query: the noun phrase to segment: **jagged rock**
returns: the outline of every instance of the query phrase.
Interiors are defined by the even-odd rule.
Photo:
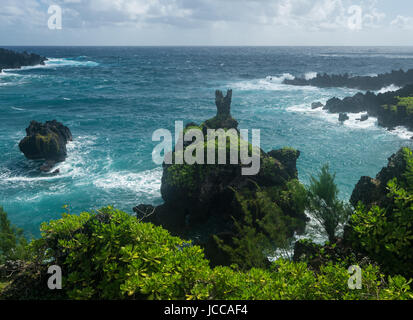
[[[311,106],[311,107],[313,110],[318,108],[322,108],[324,105],[320,102],[313,102]]]
[[[242,176],[242,169],[244,165],[239,162],[235,164],[229,164],[229,152],[227,144],[227,164],[217,165],[185,164],[163,164],[163,172],[161,188],[161,194],[165,204],[155,207],[155,212],[147,220],[157,225],[161,225],[175,235],[191,240],[205,248],[206,255],[210,259],[212,264],[218,264],[230,261],[218,246],[213,236],[217,235],[229,245],[236,234],[234,220],[242,219],[244,212],[236,195],[239,191],[248,199],[254,199],[258,191],[267,190],[273,194],[284,193],[288,194],[287,183],[293,179],[297,179],[297,173],[296,162],[300,154],[297,150],[286,148],[267,153],[255,147],[260,156],[260,168],[258,174],[251,176]],[[197,126],[191,123],[186,127],[197,127],[203,131],[207,128],[237,128],[237,121],[231,118],[230,107],[232,93],[230,89],[225,98],[218,90],[216,96],[217,116]],[[281,198],[273,198],[274,203],[291,219],[295,221],[294,225],[288,226],[288,236],[292,236],[295,232],[302,233],[307,219],[304,212],[299,212],[287,203],[282,202]],[[138,206],[134,212],[145,211],[146,206]],[[250,149],[254,148],[247,142],[241,139],[240,144],[247,144]],[[239,132],[235,131],[236,138],[239,139]],[[174,157],[177,151],[173,153]]]
[[[361,118],[355,119],[357,120],[363,122],[368,120],[369,118],[368,114],[365,114],[360,117]]]
[[[300,151],[290,148],[284,148],[279,150],[275,150],[268,152],[268,155],[278,160],[283,166],[291,179],[299,177],[298,176],[298,172],[296,164],[298,159],[300,155]]]
[[[392,85],[402,87],[406,85],[413,84],[413,69],[406,71],[400,70],[396,71],[394,70],[389,73],[381,74],[377,76],[352,76],[348,74],[340,75],[317,74],[316,78],[308,79],[297,77],[293,79],[284,79],[283,84],[302,86],[309,85],[322,88],[337,87],[344,87],[365,90],[379,90],[382,88]]]
[[[2,69],[14,69],[19,68],[23,66],[44,65],[47,58],[41,56],[33,53],[30,54],[26,52],[20,53],[5,49],[0,48],[0,73]]]
[[[344,122],[348,120],[349,120],[349,116],[345,113],[340,113],[339,116],[339,120],[340,122]]]
[[[347,97],[343,99],[333,98],[327,101],[324,109],[332,113],[354,113],[367,112],[367,117],[377,117],[379,125],[389,129],[393,129],[398,126],[404,126],[413,131],[413,111],[412,106],[413,98],[413,85],[409,85],[395,92],[390,92],[375,94],[371,92],[367,92],[366,94],[358,93],[352,97]]]
[[[47,161],[40,167],[41,171],[47,172],[51,170],[55,163],[64,161],[67,155],[66,145],[68,141],[72,141],[72,135],[69,129],[61,123],[55,120],[51,121],[47,121],[43,124],[36,121],[32,121],[26,131],[26,137],[21,140],[19,144],[20,149],[28,159],[35,160],[42,159]]]
[[[406,161],[404,155],[403,149],[400,149],[397,153],[392,155],[388,160],[388,165],[381,170],[377,175],[375,179],[368,177],[361,177],[361,178],[355,187],[350,198],[350,202],[355,208],[360,200],[360,202],[369,207],[373,205],[386,206],[390,200],[387,197],[387,183],[394,178],[396,178],[400,181],[404,180],[404,173],[406,169]]]
[[[228,90],[225,98],[221,90],[217,90],[215,94],[216,98],[215,100],[217,109],[217,115],[213,118],[209,120],[205,121],[206,127],[212,129],[230,129],[232,128],[237,129],[239,123],[234,119],[233,119],[230,112],[230,108],[232,100],[232,90]]]

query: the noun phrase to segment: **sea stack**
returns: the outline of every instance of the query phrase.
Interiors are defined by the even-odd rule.
[[[19,146],[20,149],[29,160],[45,160],[45,163],[40,167],[40,171],[49,172],[57,162],[61,162],[66,159],[67,153],[66,145],[68,141],[72,141],[72,134],[68,127],[65,126],[61,123],[55,120],[51,121],[46,121],[44,124],[36,121],[32,121],[26,131],[26,136],[20,141]]]

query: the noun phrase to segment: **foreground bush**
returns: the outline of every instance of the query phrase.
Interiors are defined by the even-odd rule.
[[[413,277],[413,155],[411,149],[405,148],[402,151],[406,164],[406,168],[399,179],[395,178],[389,181],[387,185],[387,201],[379,205],[366,206],[360,202],[356,211],[352,216],[350,220],[350,238],[354,247],[365,253],[379,263],[384,271],[389,274],[401,274],[407,277]]]
[[[330,263],[323,265],[317,273],[309,269],[305,263],[295,263],[279,259],[267,269],[254,268],[248,271],[242,271],[227,267],[210,268],[201,248],[172,236],[165,230],[147,223],[143,223],[123,212],[107,207],[95,213],[83,213],[78,216],[65,214],[62,219],[42,224],[42,237],[30,244],[34,258],[19,277],[3,290],[2,297],[18,299],[26,297],[41,299],[59,298],[64,299],[293,299],[413,299],[409,284],[405,279],[399,276],[386,279],[375,266],[367,266],[363,268],[363,290],[349,290],[347,266]],[[52,291],[47,289],[47,266],[55,264],[61,266],[63,273],[63,290]],[[26,295],[36,289],[36,295]]]

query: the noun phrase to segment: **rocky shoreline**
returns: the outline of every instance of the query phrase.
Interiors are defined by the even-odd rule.
[[[24,66],[44,65],[48,58],[32,53],[27,53],[25,50],[23,53],[15,52],[11,50],[0,48],[0,73],[4,69],[18,69]]]
[[[380,74],[376,76],[353,76],[348,74],[340,75],[317,74],[316,78],[309,79],[297,77],[293,79],[284,79],[283,84],[299,86],[313,86],[322,88],[343,87],[362,90],[379,90],[390,85],[394,85],[398,87],[402,87],[413,83],[413,69],[409,69],[408,71],[398,70],[399,71],[394,70],[389,73]]]
[[[341,99],[335,97],[327,101],[324,109],[332,113],[337,113],[341,114],[348,113],[354,113],[367,112],[367,117],[371,116],[378,118],[378,124],[391,130],[398,126],[404,126],[409,130],[413,130],[413,85],[409,85],[394,92],[389,92],[376,94],[369,91],[366,94],[358,93],[352,97],[348,97]],[[359,120],[361,121],[366,120],[366,114]]]

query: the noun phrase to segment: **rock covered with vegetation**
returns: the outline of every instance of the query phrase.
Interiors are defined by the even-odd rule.
[[[378,117],[378,125],[392,129],[398,126],[404,126],[413,131],[413,84],[393,92],[389,92],[376,94],[370,91],[364,94],[362,93],[358,93],[352,97],[347,97],[343,99],[335,98],[328,100],[324,108],[326,110],[332,113],[354,113],[367,112],[369,116]]]
[[[206,133],[208,129],[223,129],[222,134],[227,134],[226,143],[227,164],[164,164],[161,191],[165,204],[145,212],[153,212],[149,221],[164,227],[175,235],[192,240],[203,246],[209,259],[215,264],[232,263],[242,256],[245,263],[247,252],[242,253],[248,243],[237,243],[242,232],[247,232],[247,228],[257,227],[259,231],[250,237],[260,237],[264,234],[271,233],[274,247],[286,244],[287,238],[291,238],[295,232],[303,232],[306,220],[302,201],[305,191],[298,179],[296,164],[300,152],[291,148],[276,150],[267,153],[255,147],[240,137],[237,121],[232,118],[230,111],[232,93],[229,89],[225,98],[221,91],[216,92],[217,116],[198,125],[191,123],[184,131],[196,128]],[[242,176],[243,165],[238,158],[238,163],[229,164],[230,146],[235,143],[246,146],[251,154],[254,150],[259,153],[260,167],[258,174],[251,176]],[[266,254],[262,253],[252,263],[267,263]],[[240,256],[229,258],[230,252],[235,247]],[[172,158],[176,158],[177,152],[186,152],[187,144],[182,151],[174,151]],[[144,212],[143,207],[136,207],[135,212]],[[205,133],[204,146],[208,145],[208,137]],[[217,157],[219,146],[216,139],[215,144]],[[277,232],[270,232],[271,228]]]
[[[393,275],[398,274],[408,277],[413,277],[413,157],[412,150],[408,148],[403,148],[389,158],[388,166],[382,169],[375,179],[363,176],[352,193],[351,201],[356,209],[350,220],[346,230],[345,237],[355,249],[367,255],[376,261],[385,272]]]
[[[46,160],[45,164],[41,167],[41,171],[49,171],[54,164],[66,160],[67,152],[66,144],[70,141],[72,141],[72,135],[70,129],[54,119],[53,121],[46,121],[44,124],[36,121],[32,121],[26,131],[26,137],[21,140],[19,144],[20,149],[28,159],[35,160]]]
[[[0,73],[4,69],[13,69],[20,68],[24,66],[44,65],[47,58],[41,56],[33,53],[27,53],[26,51],[22,53],[15,52],[7,49],[0,48]]]
[[[389,73],[380,74],[376,76],[354,76],[347,74],[339,75],[317,74],[316,77],[309,79],[297,77],[293,79],[285,79],[283,83],[285,84],[301,86],[312,86],[324,88],[337,87],[344,87],[362,90],[380,90],[380,89],[391,85],[395,85],[399,87],[402,87],[406,85],[413,84],[413,68],[407,71],[399,70],[394,70]]]

